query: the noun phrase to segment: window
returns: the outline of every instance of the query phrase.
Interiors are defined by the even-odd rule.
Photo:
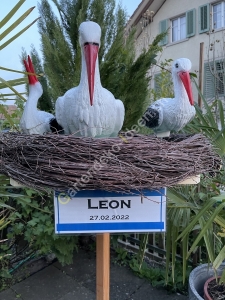
[[[172,20],[172,42],[175,42],[186,38],[186,15],[182,16]]]
[[[218,29],[224,27],[225,25],[224,15],[225,11],[225,4],[223,1],[212,6],[212,28],[214,29]]]
[[[207,32],[211,29],[217,29],[224,28],[225,26],[225,1],[221,1],[211,5],[207,4],[204,5],[199,7],[199,33],[202,33]],[[210,20],[210,13],[211,15],[211,19],[213,20]]]
[[[196,32],[196,9],[194,9],[187,11],[186,14],[185,14],[175,18],[162,20],[159,24],[159,29],[160,33],[164,32],[168,30],[168,28],[171,28],[171,38],[169,41],[168,36],[168,35],[165,36],[161,42],[161,45],[165,45],[169,42],[174,42],[188,38],[194,36]]]

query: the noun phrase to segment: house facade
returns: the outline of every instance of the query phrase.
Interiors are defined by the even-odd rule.
[[[203,77],[203,92],[207,99],[212,99],[215,94],[220,97],[223,97],[225,93],[224,86],[225,38],[225,1],[193,0],[186,1],[182,0],[143,0],[133,14],[127,25],[127,31],[134,25],[137,29],[136,36],[136,55],[138,56],[152,41],[158,33],[168,30],[168,34],[161,43],[163,47],[163,51],[157,59],[164,62],[167,59],[176,59],[181,57],[185,57],[190,59],[192,63],[192,70],[199,78],[200,43],[204,43],[202,52],[204,64],[202,73]],[[151,70],[153,78],[150,86],[154,87],[154,79],[161,70],[157,67]],[[194,90],[195,101],[197,101],[197,90]]]

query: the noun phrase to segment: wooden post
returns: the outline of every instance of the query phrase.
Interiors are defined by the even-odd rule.
[[[105,233],[101,234],[97,234],[96,239],[96,300],[109,300],[110,288],[110,234],[108,233]]]
[[[203,92],[203,73],[204,57],[204,42],[201,42],[200,44],[200,48],[199,65],[199,88],[202,94]],[[202,100],[200,95],[198,95],[198,104],[201,109],[202,107]]]

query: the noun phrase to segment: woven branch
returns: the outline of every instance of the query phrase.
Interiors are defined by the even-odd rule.
[[[184,136],[166,139],[162,139],[150,136],[137,135],[127,140],[125,136],[121,138],[94,139],[90,138],[80,138],[64,135],[28,135],[13,133],[5,133],[0,135],[1,167],[0,172],[27,186],[41,190],[49,188],[57,190],[72,188],[76,190],[89,189],[98,189],[117,192],[121,191],[128,192],[132,190],[153,189],[158,189],[162,187],[170,187],[187,178],[199,174],[206,173],[218,170],[221,163],[219,156],[214,152],[210,143],[205,137],[199,134],[191,136]]]

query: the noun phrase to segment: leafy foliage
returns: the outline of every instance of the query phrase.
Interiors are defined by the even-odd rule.
[[[54,14],[49,3],[49,1],[43,0],[39,6],[39,12],[42,17],[38,24],[41,35],[44,69],[45,74],[48,80],[49,86],[50,86],[49,93],[52,99],[56,100],[58,96],[63,94],[76,83],[74,81],[75,79],[78,83],[78,78],[76,78],[76,73],[74,59],[74,53],[71,49],[71,46],[64,33],[63,27],[61,26],[60,22]]]
[[[208,248],[209,242],[208,237],[205,241],[210,262],[212,263],[215,270],[215,273],[220,264],[225,260],[224,244],[225,240],[224,239],[223,233],[225,229],[225,219],[224,208],[225,204],[224,183],[224,166],[225,144],[225,138],[224,133],[225,129],[224,124],[225,120],[224,117],[224,113],[223,102],[215,97],[213,103],[209,105],[205,98],[199,89],[195,81],[194,81],[202,100],[204,108],[200,109],[196,104],[196,116],[194,120],[187,126],[187,130],[190,132],[200,131],[207,137],[211,140],[212,144],[217,152],[219,153],[223,160],[223,165],[220,171],[221,176],[218,180],[214,180],[215,182],[213,186],[215,189],[218,185],[218,196],[211,199],[211,206],[208,202],[208,207],[205,211],[210,217],[207,222],[204,223],[204,229],[203,234],[207,234],[210,227],[214,226],[212,234],[216,235],[216,240],[220,240],[220,244],[216,252]],[[198,221],[197,219],[201,217],[199,212],[193,220],[188,226],[189,232],[195,226]],[[198,242],[200,237],[200,232],[189,251],[189,253]],[[225,270],[222,275],[221,279],[224,283],[225,277]],[[179,237],[183,238],[187,234],[187,230],[182,233],[183,234]],[[212,206],[214,200],[217,202]]]
[[[172,273],[175,274],[175,254],[178,248],[182,249],[183,265],[183,281],[185,278],[187,263],[189,258],[200,246],[205,247],[207,256],[206,259],[213,264],[215,271],[225,258],[224,251],[224,237],[220,232],[225,230],[225,216],[224,212],[225,202],[225,194],[220,192],[224,186],[224,171],[222,168],[219,173],[218,170],[207,178],[202,177],[199,185],[195,187],[186,187],[169,189],[169,202],[167,240],[167,253],[173,252],[170,258],[167,254],[167,274],[169,274],[170,261],[172,265]],[[223,105],[221,100],[215,98],[210,106],[199,89],[193,77],[192,78],[202,100],[204,106],[201,110],[196,103],[196,115],[192,122],[185,127],[184,131],[192,134],[200,132],[210,139],[215,149],[223,158],[225,153],[224,125],[224,118]]]
[[[144,278],[151,282],[152,286],[159,287],[166,287],[167,290],[171,292],[180,292],[187,295],[187,284],[185,285],[183,284],[182,269],[180,262],[176,262],[176,268],[175,279],[173,280],[171,271],[168,276],[165,269],[162,265],[154,266],[154,268],[148,260],[143,260],[140,266],[139,254],[135,254],[125,250],[119,247],[115,249],[116,253],[116,256],[114,260],[114,263],[121,265],[129,266],[134,273],[141,278]],[[188,277],[191,270],[190,267],[187,270],[186,276]]]
[[[190,255],[197,250],[197,248],[201,245],[205,247],[207,255],[206,260],[208,259],[212,262],[215,258],[217,251],[216,245],[221,244],[221,239],[215,240],[215,235],[219,230],[219,226],[216,226],[218,214],[220,217],[220,221],[224,223],[223,215],[221,215],[224,205],[223,203],[219,204],[225,196],[219,195],[219,191],[215,184],[213,184],[212,180],[203,180],[200,186],[189,187],[189,186],[177,188],[169,189],[168,195],[169,199],[169,210],[167,215],[168,219],[167,232],[167,251],[173,254],[167,256],[167,268],[168,270],[171,259],[172,267],[172,272],[174,275],[175,269],[175,261],[176,263],[175,255],[178,248],[181,251],[183,260],[183,280],[185,280],[186,269]],[[205,243],[201,243],[203,239]]]
[[[21,78],[6,81],[4,78],[0,78],[0,91],[8,87],[12,92],[0,92],[0,100],[4,101],[9,100],[15,100],[19,105],[19,109],[11,115],[8,113],[7,106],[0,104],[0,113],[4,115],[5,121],[1,124],[1,129],[10,128],[17,130],[18,128],[18,124],[22,111],[21,109],[25,100],[22,93],[18,93],[15,87],[16,87],[25,83],[26,79],[22,77]],[[8,24],[15,15],[19,9],[26,0],[20,0],[12,9],[0,22],[0,28],[6,27],[0,35],[0,42],[7,37],[10,33],[14,32],[19,24],[23,22],[26,18],[32,11],[35,8],[33,7],[29,9],[19,18],[9,26]],[[16,33],[13,37],[8,39],[7,41],[0,45],[0,51],[6,47],[27,30],[31,26],[38,20],[36,18],[33,22],[26,26],[20,31]],[[9,72],[14,72],[20,74],[24,74],[24,72],[19,71],[6,68],[0,66],[1,70]]]
[[[29,9],[19,18],[11,25],[9,27],[8,25],[8,23],[25,1],[26,0],[19,0],[17,3],[7,15],[1,20],[0,21],[0,28],[4,28],[2,27],[7,26],[0,35],[0,42],[16,29],[19,24],[23,22],[26,18],[32,11],[35,8],[33,7]],[[7,98],[16,95],[22,99],[25,100],[22,95],[15,90],[14,87],[25,83],[25,82],[24,78],[14,79],[15,80],[6,81],[2,78],[0,78],[0,90],[6,88],[6,87],[10,88],[13,93],[9,94],[0,93],[0,100],[7,100]],[[12,37],[2,44],[0,44],[0,50],[4,49],[6,47],[11,43],[37,21],[37,19],[31,23],[23,28],[22,30],[18,32]],[[1,70],[7,71],[11,72],[22,73],[22,72],[10,69],[4,67],[0,67]],[[5,111],[3,107],[2,111],[7,115],[6,109]]]
[[[146,103],[148,95],[149,95],[148,86],[150,78],[147,74],[151,66],[156,63],[155,59],[158,52],[162,49],[158,46],[158,42],[163,38],[164,34],[159,34],[154,40],[150,46],[148,50],[144,50],[140,56],[134,61],[134,57],[130,57],[130,62],[128,61],[129,55],[126,56],[128,58],[122,57],[121,62],[122,69],[117,69],[117,72],[112,72],[113,76],[116,76],[117,80],[119,81],[117,85],[114,89],[115,90],[114,94],[116,98],[120,98],[124,102],[125,110],[125,119],[124,123],[123,128],[127,130],[131,128],[133,124],[137,124],[138,120],[143,113],[146,108]],[[109,74],[108,80],[112,87],[115,81],[112,80]],[[132,53],[131,52],[128,47],[128,53]],[[119,74],[115,74],[118,72],[119,70]],[[123,51],[124,56],[126,55]],[[116,62],[118,60],[113,60]]]
[[[72,262],[74,250],[77,250],[78,238],[75,236],[61,236],[55,235],[52,194],[44,195],[27,188],[18,190],[8,185],[5,187],[5,191],[3,194],[3,187],[0,188],[0,213],[0,224],[1,228],[0,247],[0,290],[9,284],[13,271],[17,269],[22,263],[35,256],[39,256],[53,253],[62,264],[68,264]]]
[[[171,65],[172,59],[168,59],[166,60],[161,62],[159,66],[161,68],[160,72],[155,78],[155,86],[159,88],[152,89],[150,90],[150,94],[151,102],[155,101],[161,98],[173,98],[174,96],[174,92],[172,79],[171,72],[168,70],[171,69]]]
[[[8,218],[10,225],[10,229],[5,237],[12,241],[18,239],[22,239],[27,242],[30,248],[34,251],[38,251],[39,254],[47,254],[53,252],[62,264],[67,264],[72,262],[73,251],[77,248],[77,238],[69,236],[62,237],[54,234],[54,217],[53,213],[54,209],[53,206],[52,195],[43,195],[27,188],[20,191],[17,195],[12,192],[2,200],[5,205],[9,204],[14,209]],[[8,250],[10,253],[10,246]]]
[[[7,35],[13,31],[21,22],[23,22],[26,17],[31,13],[34,8],[35,7],[33,7],[29,9],[19,18],[11,25],[1,33],[0,38],[0,40],[4,39]],[[10,19],[14,16],[17,11],[25,1],[26,0],[20,0],[6,16],[0,22],[0,28],[1,28],[7,24]],[[2,44],[0,46],[0,50],[1,50],[7,46],[24,32],[32,25],[37,21],[35,20],[30,24],[28,25],[19,32],[16,34],[11,38]]]
[[[196,111],[196,116],[192,122],[185,127],[186,131],[192,132],[202,132],[206,137],[210,139],[216,150],[222,157],[225,155],[225,134],[224,136],[225,130],[225,122],[223,104],[220,99],[215,99],[210,106],[199,89],[194,79],[195,85],[200,95],[203,102],[204,107],[203,111],[196,103],[195,107]]]

